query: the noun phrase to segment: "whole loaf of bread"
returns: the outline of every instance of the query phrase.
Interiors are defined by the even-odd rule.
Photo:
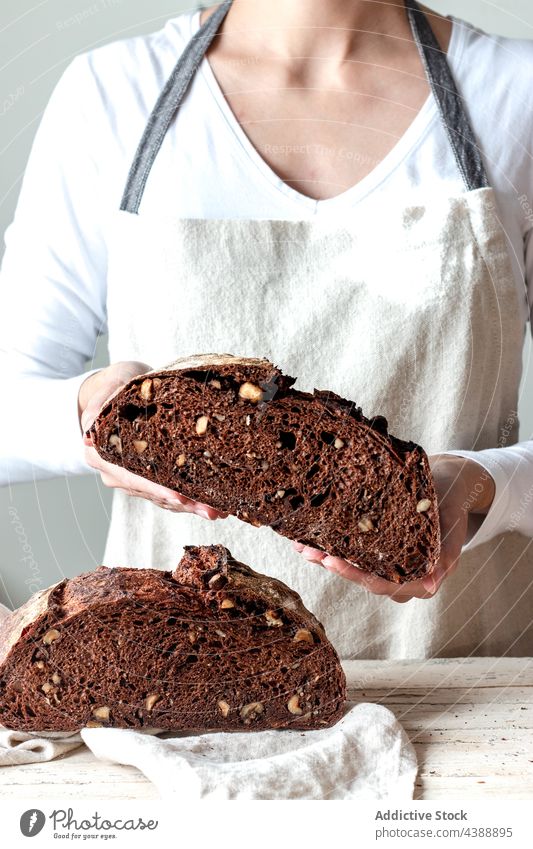
[[[177,361],[165,368],[134,378],[105,404],[89,432],[96,449],[103,459],[254,525],[267,525],[286,537],[348,560],[362,569],[398,584],[431,574],[440,552],[439,512],[429,461],[422,447],[389,435],[385,417],[366,418],[356,404],[327,391],[302,392],[293,388],[296,379],[287,376],[267,360],[223,355],[200,355]]]
[[[233,559],[223,546],[188,547],[175,572],[145,569],[102,567],[58,584],[33,596],[25,605],[4,620],[0,628],[0,723],[8,728],[27,731],[71,731],[86,727],[152,728],[189,731],[258,730],[271,728],[316,729],[333,725],[344,713],[346,680],[340,662],[319,621],[304,606],[299,596],[282,582],[260,574]]]

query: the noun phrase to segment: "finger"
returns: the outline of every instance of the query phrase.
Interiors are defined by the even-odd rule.
[[[422,580],[423,586],[434,594],[442,584],[444,580],[450,577],[455,571],[459,564],[459,556],[454,557],[446,551],[439,559],[433,572]]]
[[[220,513],[218,510],[209,505],[197,502],[187,497],[177,493],[174,493],[180,505],[178,512],[184,512],[197,515],[210,520],[215,520],[219,518],[226,518],[227,514]]]
[[[370,581],[370,575],[359,568],[341,558],[335,557],[327,554],[322,561],[325,568],[346,579],[362,585],[369,589],[368,585]]]
[[[218,518],[218,515],[215,511],[201,505],[196,502],[189,501],[181,507],[181,512],[183,512],[198,516],[205,519],[214,520]]]
[[[227,518],[228,514],[220,511],[217,509],[207,504],[200,502],[195,502],[191,502],[198,505],[209,514],[209,518]]]
[[[156,500],[165,501],[171,503],[175,502],[186,506],[188,499],[174,491],[126,470],[121,467],[110,464],[106,464],[104,471],[114,476],[118,485],[125,489],[130,489],[142,492],[144,496]]]
[[[348,580],[361,584],[366,589],[374,594],[389,596],[394,602],[404,603],[414,598],[429,598],[433,595],[418,581],[408,582],[404,584],[397,584],[375,575],[364,571],[358,567],[340,558],[328,556],[323,561],[323,565],[329,570]]]
[[[155,501],[157,500],[172,503],[177,503],[185,505],[190,502],[186,497],[172,490],[126,470],[122,467],[108,462],[102,459],[94,447],[87,447],[84,452],[87,463],[100,472],[103,482],[108,486],[138,493]]]
[[[91,467],[99,471],[105,471],[104,464],[105,463],[100,456],[93,447],[86,446],[84,449],[84,454],[85,462]],[[106,466],[112,464],[105,464]]]
[[[421,584],[425,591],[432,595],[436,593],[440,587],[444,579],[445,575],[444,571],[436,569],[430,574],[421,579]]]
[[[325,552],[314,548],[310,546],[304,545],[301,551],[302,555],[307,561],[317,563],[322,565],[323,558],[327,556]]]
[[[104,485],[110,488],[118,488],[122,489],[132,496],[145,498],[166,509],[176,512],[184,512],[197,515],[201,517],[212,521],[221,518],[226,518],[228,514],[223,513],[208,505],[194,501],[174,491],[132,473],[116,465],[103,460],[94,448],[86,448],[85,453],[88,464],[99,471]]]
[[[177,503],[172,503],[165,501],[161,501],[144,497],[146,496],[141,495],[140,497],[156,506],[171,512],[179,513],[186,512],[181,504]],[[138,493],[131,493],[138,496]]]
[[[108,474],[105,472],[100,472],[100,478],[105,487],[112,488],[118,488],[118,484],[116,480],[113,476]]]
[[[118,391],[124,384],[115,379],[108,381],[101,387],[95,390],[85,408],[82,412],[80,420],[83,433],[89,430],[101,409],[105,405],[106,401],[110,400],[114,393]]]
[[[429,590],[433,587],[437,590],[445,579],[453,573],[458,565],[465,534],[464,517],[456,511],[449,511],[441,508],[440,518],[441,530],[441,550],[439,559],[432,574],[423,579],[424,586]]]
[[[135,377],[152,370],[148,364],[137,361],[126,361],[117,363],[103,370],[99,374],[94,391],[81,416],[82,431],[88,430],[92,425],[101,408],[116,395],[128,381]]]
[[[331,558],[327,557],[323,562],[324,567],[335,574],[361,586],[368,592],[373,594],[386,596],[399,603],[404,603],[410,600],[411,595],[406,593],[397,585],[366,572],[355,566],[339,558]]]

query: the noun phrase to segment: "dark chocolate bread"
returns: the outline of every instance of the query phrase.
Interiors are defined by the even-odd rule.
[[[5,620],[0,629],[0,723],[12,729],[30,731],[71,731],[86,727],[152,728],[194,731],[284,729],[317,729],[333,725],[344,714],[345,676],[336,653],[319,621],[305,608],[298,594],[282,583],[235,561],[223,546],[189,547],[175,572],[146,569],[100,567],[94,571],[61,582],[37,594]]]
[[[102,408],[89,433],[99,454],[108,461],[254,525],[268,525],[282,535],[343,558],[369,572],[399,584],[431,574],[440,553],[440,539],[438,506],[427,456],[421,446],[389,435],[385,417],[367,419],[356,404],[327,391],[301,392],[291,387],[295,379],[284,375],[267,360],[238,358],[230,355],[198,355],[133,379]]]

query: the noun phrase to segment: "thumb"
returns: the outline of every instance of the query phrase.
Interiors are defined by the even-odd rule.
[[[117,363],[95,374],[90,379],[94,384],[88,401],[80,416],[81,427],[84,433],[91,427],[96,417],[104,405],[114,397],[123,387],[130,380],[135,377],[151,370],[151,366],[145,363],[133,361]]]

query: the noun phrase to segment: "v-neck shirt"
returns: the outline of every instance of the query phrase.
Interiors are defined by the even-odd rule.
[[[296,190],[272,169],[251,142],[235,116],[215,77],[208,58],[204,57],[199,69],[199,74],[211,94],[225,125],[226,144],[233,144],[242,156],[242,167],[256,168],[256,178],[283,196],[290,203],[300,207],[301,217],[328,215],[332,212],[356,204],[380,186],[421,141],[433,122],[439,120],[437,105],[431,91],[407,128],[384,158],[366,175],[354,185],[330,198],[320,200],[314,199]],[[465,29],[452,20],[452,29],[447,54],[456,66],[460,62],[464,40]],[[189,38],[193,37],[200,27],[200,10],[189,16]],[[338,156],[347,155],[353,152],[340,150]]]

